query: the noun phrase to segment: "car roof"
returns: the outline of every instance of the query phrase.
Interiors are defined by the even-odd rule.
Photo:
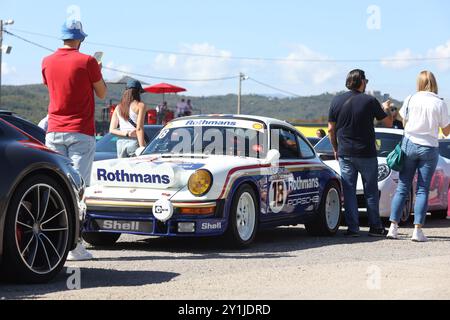
[[[14,115],[15,113],[11,111],[4,110],[0,110],[0,115]]]
[[[270,125],[280,125],[289,127],[294,130],[296,130],[294,126],[289,123],[288,122],[272,118],[259,116],[249,115],[242,115],[222,114],[210,114],[206,115],[199,115],[181,118],[174,119],[173,121],[183,120],[190,119],[206,119],[213,118],[218,119],[216,118],[226,119],[245,120],[262,122],[269,126]]]

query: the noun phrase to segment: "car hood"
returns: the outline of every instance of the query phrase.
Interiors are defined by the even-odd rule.
[[[341,172],[340,168],[339,163],[337,160],[332,160],[330,161],[324,161],[325,164],[332,169],[337,173],[341,176]],[[358,175],[357,190],[363,190],[363,184],[362,180],[361,175]],[[386,159],[387,158],[381,157],[378,158],[378,163],[379,165],[388,163],[387,162]]]
[[[173,157],[172,156],[144,156],[137,158],[112,160],[95,162],[93,166],[91,181],[91,186],[86,193],[87,197],[103,197],[123,199],[127,198],[142,199],[160,199],[163,195],[170,198],[179,192],[186,200],[190,194],[186,189],[189,179],[194,172],[200,169],[205,169],[210,171],[213,177],[213,186],[207,197],[195,199],[200,201],[218,197],[221,193],[225,184],[229,172],[236,168],[258,166],[263,162],[257,159],[222,156],[213,156]]]
[[[95,162],[100,161],[109,160],[117,158],[117,153],[111,152],[97,152],[96,151],[94,160]]]

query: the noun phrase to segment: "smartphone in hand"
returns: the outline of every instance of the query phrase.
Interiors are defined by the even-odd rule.
[[[99,65],[102,61],[102,60],[104,53],[102,52],[97,52],[94,54],[94,58],[98,61]]]

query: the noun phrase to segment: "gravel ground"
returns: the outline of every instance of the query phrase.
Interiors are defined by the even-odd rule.
[[[346,239],[341,231],[336,238],[310,238],[303,227],[281,228],[260,233],[257,242],[252,248],[242,251],[228,250],[216,239],[164,239],[123,236],[116,246],[107,250],[91,250],[97,260],[87,262],[67,263],[66,267],[80,269],[81,290],[68,290],[67,285],[70,274],[65,270],[51,284],[32,286],[17,286],[0,284],[0,299],[148,299],[155,300],[200,299],[269,299],[450,299],[450,220],[430,220],[426,232],[431,241],[423,244],[413,243],[409,240],[412,234],[412,226],[401,230],[402,237],[398,242],[367,237],[368,228],[363,228],[363,236],[358,239]]]

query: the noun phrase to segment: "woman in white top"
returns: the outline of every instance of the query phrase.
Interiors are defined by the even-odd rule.
[[[450,134],[449,116],[447,105],[438,95],[438,86],[434,75],[428,71],[422,71],[418,77],[417,84],[418,92],[406,99],[400,114],[406,123],[405,130],[405,137],[402,144],[402,149],[406,155],[401,173],[397,191],[392,203],[391,212],[391,227],[387,238],[398,239],[398,227],[405,204],[411,190],[414,177],[418,172],[418,179],[414,212],[415,218],[415,228],[412,241],[419,242],[424,242],[428,241],[423,232],[422,228],[425,223],[428,204],[429,192],[432,178],[435,172],[439,158],[439,129],[441,129],[446,137]]]
[[[135,80],[132,80],[127,83],[127,86],[120,103],[116,108],[111,119],[110,129],[110,133],[119,137],[117,144],[117,150],[118,158],[128,158],[134,156],[137,149],[146,146],[145,138],[144,125],[146,110],[145,104],[141,102],[141,93],[145,92],[140,82]]]

